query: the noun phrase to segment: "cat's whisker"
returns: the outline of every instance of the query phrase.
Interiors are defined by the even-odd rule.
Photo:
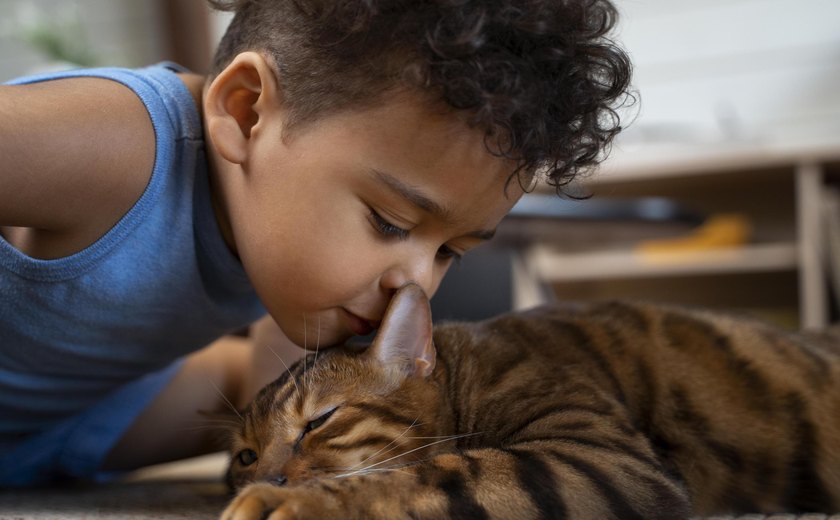
[[[241,423],[235,420],[231,419],[230,420],[224,419],[206,419],[201,421],[202,424],[220,424],[218,425],[224,424],[234,426],[241,426]]]
[[[244,421],[243,417],[236,408],[212,380],[208,376],[207,380],[216,392],[223,400],[231,410],[235,413],[237,417],[239,417],[240,421]]]
[[[452,437],[450,436],[411,436],[405,438],[410,439],[440,439]]]
[[[358,464],[357,466],[364,463],[371,458],[381,453],[381,454],[386,455],[400,448],[402,446],[396,442],[407,432],[403,432],[400,436],[393,440],[392,442],[385,446],[377,452],[368,457]],[[408,428],[415,428],[423,426],[426,423],[416,423]],[[407,439],[411,439],[422,438],[424,437],[404,437]],[[441,436],[434,438],[443,438]]]
[[[317,334],[316,338],[316,342],[315,355],[312,364],[313,368],[317,362],[319,352],[320,338],[320,315],[317,316],[318,320],[316,330]],[[309,383],[311,384],[312,372],[310,369],[310,379]]]
[[[304,340],[303,349],[304,347],[304,355],[302,360],[303,366],[303,370],[302,381],[305,391],[307,387],[306,379],[307,373],[307,356],[306,354],[308,345],[307,342],[307,332],[308,330],[306,316],[306,312],[301,315],[303,316]]]
[[[428,458],[420,459],[412,461],[407,463],[399,464],[395,464],[385,468],[362,469],[350,471],[354,468],[353,467],[333,468],[334,471],[339,472],[343,472],[342,475],[353,473],[363,472],[367,471],[371,472],[378,471],[384,471],[402,468],[415,464],[418,462],[422,462],[427,460],[431,460],[432,456]]]
[[[362,465],[369,460],[382,452],[399,441],[400,438],[402,437],[412,428],[420,425],[417,425],[418,416],[401,434],[394,439],[388,444],[379,450],[358,463],[349,469],[352,470],[356,467]]]
[[[234,419],[212,418],[202,418],[191,422],[178,430],[183,431],[213,431],[226,432],[237,431],[242,427],[242,423]]]
[[[362,476],[376,473],[395,472],[400,472],[406,474],[410,474],[403,469],[406,465],[402,466],[385,468],[376,468],[364,470],[359,470],[347,473],[336,475],[329,477],[336,479],[345,478],[353,476]]]
[[[362,461],[348,469],[352,470],[363,464],[378,454],[385,456],[394,452],[403,446],[400,444],[395,444],[392,442],[387,446],[382,448],[380,451],[367,457]],[[388,446],[391,446],[389,449]]]
[[[479,435],[481,432],[472,433],[457,435],[453,435],[448,438],[443,439],[432,442],[410,450],[395,456],[376,463],[364,468],[344,474],[347,476],[361,472],[363,472],[380,465],[407,455],[420,450],[445,442],[447,442],[461,438],[470,436]]]
[[[314,472],[330,472],[347,471],[347,467],[333,466],[313,466],[309,469]]]
[[[335,479],[344,478],[357,475],[366,475],[375,473],[396,472],[402,473],[407,475],[411,475],[411,473],[403,469],[403,467],[397,467],[393,468],[379,468],[367,470],[361,473],[357,472],[350,473],[338,475],[330,477]]]
[[[200,430],[204,429],[209,430],[213,429],[222,430],[239,430],[241,427],[230,424],[206,424],[202,425],[186,426],[182,429],[193,430]]]
[[[271,352],[278,358],[285,368],[291,380],[295,387],[297,394],[300,395],[300,390],[294,377],[291,372],[290,368],[279,354],[268,344],[265,345],[269,350]]]
[[[224,432],[232,429],[232,425],[196,425],[198,426],[180,428],[176,431],[185,432],[212,431],[220,432]]]

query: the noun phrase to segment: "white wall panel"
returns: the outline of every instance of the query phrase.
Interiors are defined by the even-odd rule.
[[[708,143],[733,141],[773,143],[779,140],[805,140],[835,135],[840,142],[840,0],[615,0],[622,15],[618,36],[633,57],[636,72],[634,82],[641,95],[639,116],[618,141],[626,145],[663,142]],[[43,67],[47,59],[13,37],[15,23],[35,6],[42,14],[59,17],[75,11],[102,64],[136,66],[156,61],[162,54],[162,35],[158,2],[127,0],[0,0],[0,81]],[[211,17],[211,40],[218,40],[230,16],[219,12]]]
[[[636,70],[634,82],[642,98],[638,117],[618,142],[625,144],[676,142],[684,144],[699,143],[759,142],[766,146],[781,142],[834,139],[840,143],[840,0],[617,0],[621,12],[620,39],[632,55]]]
[[[94,51],[99,64],[135,66],[147,64],[157,60],[162,53],[162,38],[160,16],[157,2],[125,0],[0,0],[0,81],[28,73],[49,65],[48,58],[20,40],[21,27],[25,27],[39,17],[51,21],[73,19],[78,21],[90,46]]]

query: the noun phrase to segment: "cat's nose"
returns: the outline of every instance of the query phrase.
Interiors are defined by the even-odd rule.
[[[270,483],[279,486],[284,486],[287,482],[287,477],[283,475],[280,475],[270,479],[269,480]]]

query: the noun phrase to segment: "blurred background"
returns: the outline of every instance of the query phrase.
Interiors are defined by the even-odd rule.
[[[622,15],[617,38],[633,57],[639,102],[624,113],[627,125],[600,171],[580,181],[576,191],[593,195],[585,201],[564,200],[541,188],[524,199],[501,226],[497,241],[471,254],[448,276],[433,304],[436,317],[478,319],[512,308],[521,308],[556,299],[632,298],[732,308],[757,314],[791,328],[818,327],[837,319],[840,288],[840,54],[840,3],[836,0],[614,0]],[[230,15],[210,12],[203,0],[0,0],[0,81],[38,71],[79,66],[138,66],[171,59],[198,72],[205,72]]]

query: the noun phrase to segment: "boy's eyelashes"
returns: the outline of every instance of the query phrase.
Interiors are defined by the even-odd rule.
[[[438,249],[437,256],[440,258],[445,260],[452,259],[458,262],[463,258],[463,254],[456,252],[448,246],[444,245]]]
[[[381,234],[390,237],[395,237],[401,240],[407,239],[410,231],[397,226],[391,223],[384,218],[377,212],[373,208],[369,208],[373,225]]]
[[[408,238],[410,231],[393,224],[380,215],[376,210],[371,207],[369,209],[372,224],[377,231],[384,236],[396,238],[400,240],[404,240]],[[437,257],[443,260],[453,259],[456,261],[460,261],[463,255],[457,252],[450,247],[444,244],[438,250]]]

